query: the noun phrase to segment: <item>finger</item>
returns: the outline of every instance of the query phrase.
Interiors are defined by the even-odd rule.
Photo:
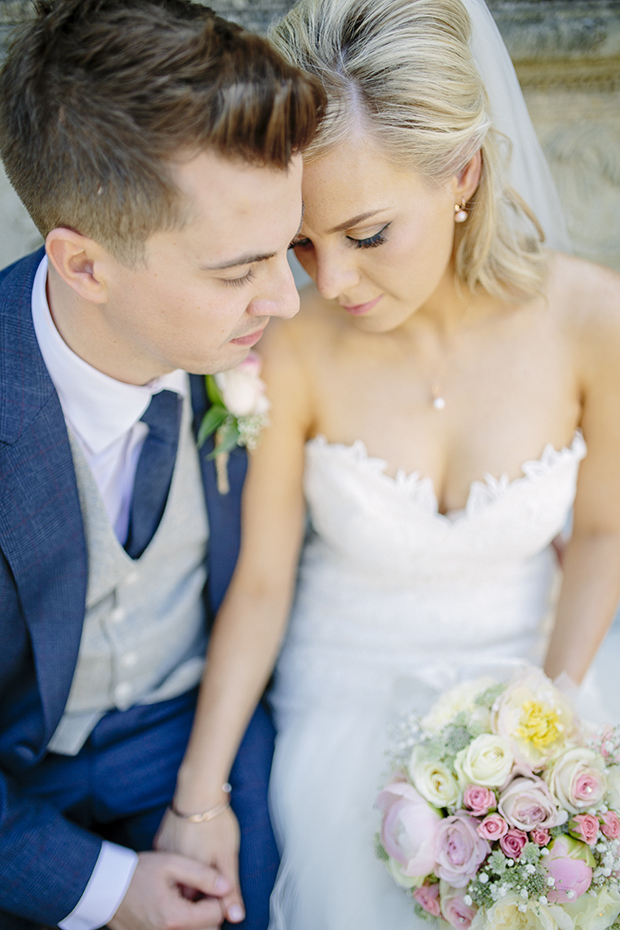
[[[225,878],[229,880],[232,887],[231,892],[222,898],[222,907],[229,922],[234,923],[239,923],[245,918],[245,910],[238,879],[237,857],[227,861],[220,862],[221,871]]]
[[[219,899],[209,898],[205,898],[194,903],[183,900],[182,914],[179,915],[181,924],[185,930],[217,930],[223,922],[225,916]]]
[[[216,869],[194,860],[180,856],[170,856],[170,875],[179,886],[187,886],[200,892],[207,896],[220,898],[231,891],[231,882]]]

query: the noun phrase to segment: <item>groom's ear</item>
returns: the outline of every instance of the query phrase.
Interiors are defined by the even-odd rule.
[[[82,299],[99,304],[107,302],[108,296],[105,272],[106,261],[109,257],[108,253],[95,241],[71,229],[59,227],[54,229],[47,235],[45,244],[48,257],[57,273]]]
[[[482,168],[482,153],[479,149],[456,177],[456,192],[459,202],[468,202],[473,196],[478,187],[480,180]]]

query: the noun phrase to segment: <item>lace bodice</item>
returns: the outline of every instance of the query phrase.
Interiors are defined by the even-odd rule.
[[[548,445],[539,460],[524,463],[521,478],[489,477],[472,484],[466,509],[441,516],[431,481],[412,474],[385,475],[386,462],[368,456],[363,443],[346,446],[317,437],[306,444],[305,488],[313,531],[304,549],[295,605],[279,666],[276,700],[326,700],[347,694],[359,701],[361,692],[370,700],[373,689],[384,690],[396,676],[427,675],[441,688],[450,682],[437,671],[480,662],[521,657],[540,662],[548,629],[557,563],[550,542],[564,527],[574,498],[579,465],[587,450],[579,431],[569,446],[559,451]]]
[[[307,444],[305,488],[313,526],[324,542],[352,567],[378,574],[385,571],[392,576],[401,572],[405,580],[422,571],[454,572],[456,560],[469,568],[486,570],[487,563],[531,558],[544,549],[563,527],[574,497],[579,463],[587,452],[581,432],[576,432],[571,445],[559,451],[547,444],[540,459],[523,463],[522,476],[511,481],[504,475],[498,478],[486,474],[484,480],[472,482],[466,508],[443,515],[439,513],[432,480],[400,471],[394,479],[385,473],[386,464],[382,459],[369,457],[361,440],[350,446],[328,443],[321,435]]]

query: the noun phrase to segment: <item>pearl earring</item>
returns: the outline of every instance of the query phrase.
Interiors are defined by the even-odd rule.
[[[454,204],[454,210],[455,214],[454,219],[455,222],[460,224],[466,221],[468,217],[468,212],[465,208],[467,202],[463,200],[460,204]]]

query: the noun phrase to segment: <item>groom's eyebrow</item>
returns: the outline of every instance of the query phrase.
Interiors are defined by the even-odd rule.
[[[381,212],[385,208],[381,208],[376,210],[363,213],[349,219],[328,230],[328,234],[339,232],[349,229]]]
[[[210,271],[213,270],[223,270],[240,266],[262,262],[267,260],[275,256],[276,252],[269,253],[251,254],[246,254],[224,262],[213,265],[203,265],[201,269]],[[303,224],[303,220],[305,211],[305,205],[302,205],[302,212],[299,226],[294,238],[298,236]]]
[[[246,254],[224,262],[213,265],[203,265],[202,270],[222,270],[244,265],[258,263],[272,258],[277,253],[271,252],[272,253],[250,254]]]

